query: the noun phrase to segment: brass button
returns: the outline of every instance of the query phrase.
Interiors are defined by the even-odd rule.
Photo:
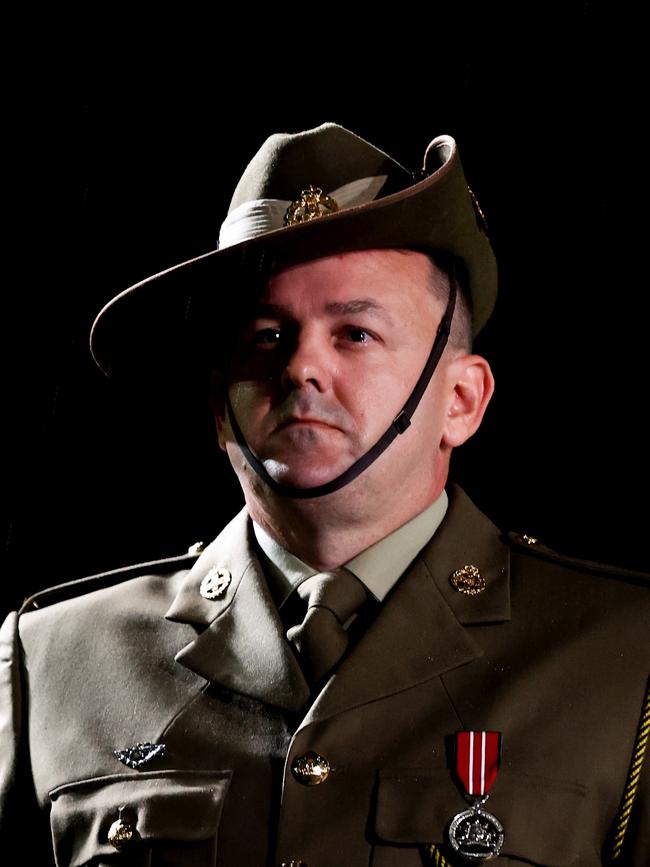
[[[293,860],[282,862],[280,867],[310,867],[307,863],[299,859],[300,860],[291,859]]]
[[[478,567],[471,565],[466,565],[461,568],[454,571],[450,577],[450,581],[453,587],[459,592],[465,595],[474,596],[479,594],[485,590],[486,582]]]
[[[511,532],[510,537],[520,544],[526,544],[530,546],[538,544],[539,540],[535,537],[528,534],[522,534]]]
[[[124,816],[125,806],[119,809],[119,818],[110,825],[107,836],[108,840],[115,849],[122,849],[132,842],[137,836],[135,822],[132,823],[128,818]]]
[[[315,752],[309,751],[305,755],[301,756],[294,760],[291,769],[296,780],[302,784],[308,786],[314,786],[323,783],[327,778],[330,772],[330,764],[328,760]]]

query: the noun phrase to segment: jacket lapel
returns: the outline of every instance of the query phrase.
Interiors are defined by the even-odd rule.
[[[298,663],[285,637],[282,624],[254,549],[251,524],[244,508],[198,558],[165,616],[171,621],[191,623],[202,629],[194,640],[182,648],[176,655],[176,661],[210,681],[263,702],[295,712],[303,707],[309,696],[309,689]],[[204,577],[215,567],[230,574],[230,583],[216,600],[205,599],[199,591]]]
[[[354,649],[327,683],[304,719],[301,727],[349,709],[414,686],[480,657],[483,652],[480,645],[464,626],[506,621],[510,618],[509,585],[509,549],[500,539],[500,532],[476,507],[458,485],[448,485],[449,507],[443,522],[432,539],[400,579],[384,601],[378,615]],[[455,590],[450,582],[452,572],[467,565],[476,565],[486,581],[486,589],[478,596],[466,596]]]

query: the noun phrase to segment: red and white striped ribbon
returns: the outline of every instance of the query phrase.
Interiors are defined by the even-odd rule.
[[[468,795],[484,796],[488,794],[497,775],[500,760],[501,746],[501,733],[492,731],[462,731],[456,733],[456,767],[458,775]]]

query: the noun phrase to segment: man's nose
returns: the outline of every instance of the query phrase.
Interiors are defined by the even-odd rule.
[[[281,379],[284,387],[288,390],[295,388],[300,388],[310,385],[321,392],[325,392],[330,388],[332,379],[332,348],[325,337],[312,331],[306,331],[298,334],[287,354]]]

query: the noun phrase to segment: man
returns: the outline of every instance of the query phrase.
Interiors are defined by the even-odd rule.
[[[335,124],[268,139],[243,174],[221,232],[219,249],[143,281],[111,301],[96,319],[91,340],[95,360],[111,376],[177,373],[192,348],[199,371],[208,371],[217,433],[243,488],[247,506],[203,552],[97,576],[36,595],[3,625],[0,775],[4,833],[11,842],[17,817],[30,830],[20,847],[58,864],[405,865],[479,862],[546,864],[646,863],[647,774],[640,776],[644,728],[640,723],[647,675],[647,579],[640,575],[563,558],[528,537],[503,536],[448,477],[450,453],[478,429],[494,388],[489,362],[471,352],[471,338],[489,318],[496,294],[496,269],[480,209],[465,182],[455,142],[445,135],[433,140],[416,178],[372,145]]]

